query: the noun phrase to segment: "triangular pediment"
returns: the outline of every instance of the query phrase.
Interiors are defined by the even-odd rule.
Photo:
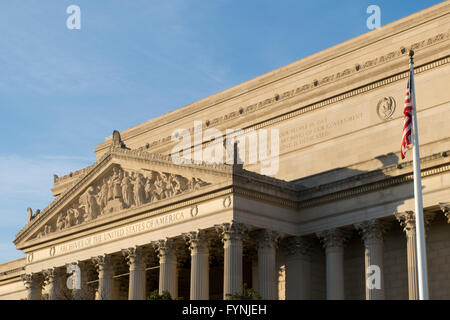
[[[74,185],[65,191],[40,213],[29,221],[27,225],[17,234],[14,242],[18,248],[22,244],[29,241],[39,243],[56,234],[118,212],[160,202],[176,201],[187,194],[201,193],[204,189],[225,181],[232,181],[232,167],[224,165],[192,164],[175,165],[169,157],[140,150],[130,150],[119,148],[112,148],[110,152],[97,161]]]

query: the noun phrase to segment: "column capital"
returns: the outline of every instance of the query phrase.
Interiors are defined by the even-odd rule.
[[[387,231],[389,226],[386,222],[375,219],[370,220],[354,224],[354,226],[358,231],[361,236],[364,243],[367,244],[367,243],[383,241],[383,236]]]
[[[158,257],[160,257],[174,252],[176,248],[175,244],[173,239],[165,238],[167,239],[155,240],[157,241],[152,241],[151,244],[155,250],[158,254]]]
[[[131,247],[126,249],[122,249],[121,252],[124,257],[125,257],[126,261],[129,266],[140,264],[145,264],[145,257],[143,247],[139,246],[134,246],[136,247]]]
[[[112,263],[113,265],[113,260],[111,256],[112,255],[106,254],[102,255],[99,255],[91,258],[92,261],[98,272],[108,270],[113,268]]]
[[[275,231],[270,230],[266,229],[261,229],[256,232],[257,237],[258,241],[258,248],[264,248],[268,247],[271,248],[275,247],[276,248],[281,237],[281,234]]]
[[[244,235],[249,229],[250,228],[246,225],[241,223],[234,222],[234,221],[230,223],[224,223],[219,225],[215,225],[214,227],[221,237],[222,241],[231,240],[242,240],[242,239]]]
[[[47,285],[55,281],[56,278],[64,275],[66,273],[60,268],[49,268],[42,271],[43,275],[43,280],[45,285]]]
[[[313,244],[311,239],[300,236],[293,236],[295,237],[290,237],[285,239],[284,242],[284,247],[287,251],[288,255],[293,256],[303,255],[306,256],[311,256],[312,252],[312,244]]]
[[[316,235],[320,240],[322,244],[325,249],[333,247],[343,247],[348,240],[351,236],[351,232],[349,231],[337,228],[332,228],[334,229],[327,230],[320,232],[316,233]]]
[[[450,223],[450,203],[439,203],[441,209],[447,219],[448,223]]]
[[[191,251],[196,249],[199,250],[203,250],[208,249],[209,245],[208,244],[208,238],[205,231],[201,230],[196,230],[198,231],[187,232],[189,233],[183,233],[182,235],[185,241],[189,243],[189,247]]]
[[[411,233],[415,233],[415,215],[413,211],[406,211],[404,212],[397,212],[396,211],[395,216],[400,225],[403,229],[403,231],[407,233],[407,235],[411,235]],[[424,213],[424,222],[425,232],[428,229],[435,217],[435,213]]]
[[[36,287],[40,286],[42,287],[44,283],[44,279],[43,274],[39,273],[31,273],[27,274],[23,274],[22,273],[21,278],[26,288],[29,289],[32,287]]]
[[[397,212],[396,211],[395,216],[400,225],[407,234],[414,233],[415,231],[415,216],[413,211],[406,211],[404,212]]]

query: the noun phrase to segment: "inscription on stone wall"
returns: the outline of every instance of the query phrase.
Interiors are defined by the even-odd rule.
[[[130,236],[146,232],[165,226],[191,218],[191,214],[182,211],[172,213],[163,215],[125,226],[101,233],[63,244],[55,247],[55,251],[56,255],[59,255],[86,248],[106,243]]]
[[[328,117],[327,116],[307,122],[307,121],[300,123],[296,126],[280,131],[280,149],[284,152],[297,149],[309,145],[337,136],[346,132],[346,128],[353,129],[355,123],[362,120],[364,116],[362,112],[357,112],[352,114],[339,117],[332,116]]]

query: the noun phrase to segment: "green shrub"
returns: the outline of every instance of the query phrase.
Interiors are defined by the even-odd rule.
[[[241,292],[237,292],[232,294],[226,294],[226,297],[230,300],[260,300],[261,298],[257,291],[251,288],[247,288],[246,284],[244,284],[242,288]]]
[[[158,290],[155,290],[151,292],[147,299],[148,300],[172,300],[172,298],[170,292],[167,291],[163,291],[160,295]]]

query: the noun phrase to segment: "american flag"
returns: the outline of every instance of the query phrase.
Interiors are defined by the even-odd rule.
[[[404,109],[403,111],[404,115],[403,134],[402,138],[401,151],[401,156],[402,160],[405,159],[406,153],[412,143],[412,137],[411,133],[412,129],[412,118],[413,106],[412,102],[411,81],[411,74],[409,79],[406,93]]]

